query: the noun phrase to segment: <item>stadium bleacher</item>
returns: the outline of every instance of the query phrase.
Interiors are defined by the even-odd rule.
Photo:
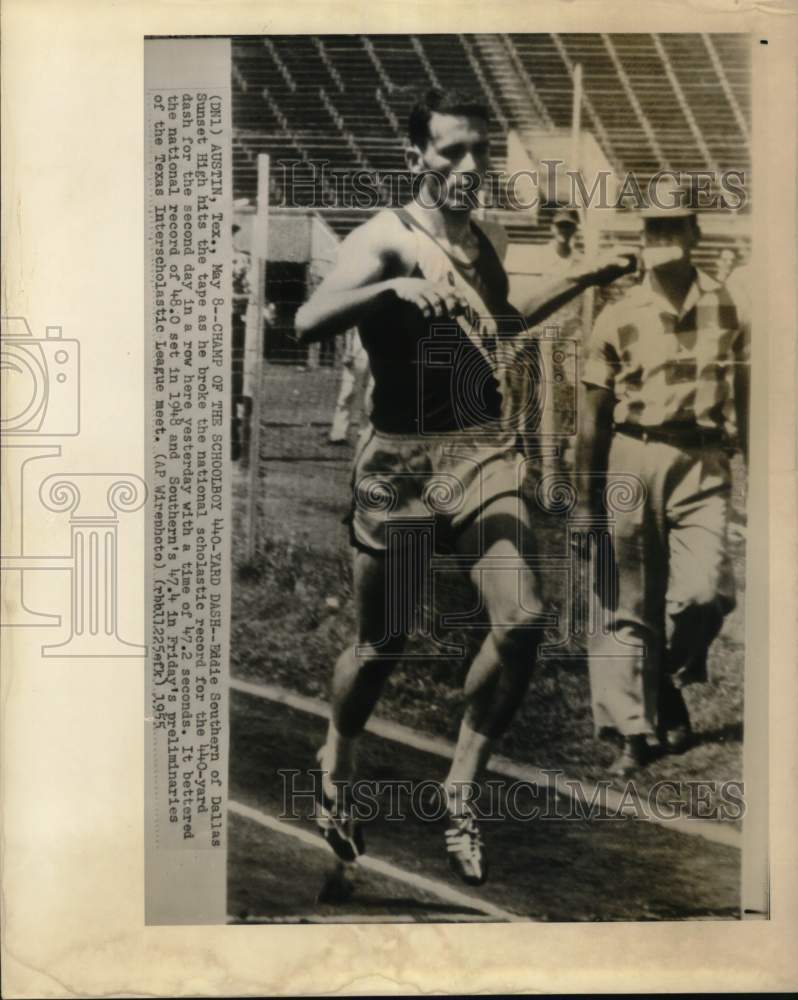
[[[750,205],[750,72],[747,34],[543,34],[244,36],[233,38],[234,188],[237,199],[254,199],[257,188],[257,153],[268,152],[272,158],[271,196],[275,203],[314,206],[341,236],[364,218],[362,212],[337,205],[329,182],[306,183],[294,194],[291,172],[279,168],[282,162],[310,165],[325,162],[329,173],[346,175],[361,168],[383,172],[403,170],[404,129],[408,110],[419,89],[437,84],[479,94],[491,110],[493,159],[498,170],[504,165],[506,131],[569,129],[571,122],[574,66],[581,63],[584,83],[583,126],[590,131],[618,177],[631,171],[642,185],[658,170],[701,171],[745,170]],[[504,220],[512,242],[540,242],[548,238],[548,214],[543,210],[536,221],[524,213],[507,214]],[[721,246],[745,241],[740,233],[729,231],[705,241],[699,252],[710,260]]]

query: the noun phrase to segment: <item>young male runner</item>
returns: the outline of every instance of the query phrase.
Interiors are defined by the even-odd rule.
[[[445,837],[451,866],[467,883],[480,884],[486,879],[486,861],[468,792],[486,765],[495,740],[505,731],[525,692],[541,635],[538,621],[542,609],[537,581],[521,554],[528,551],[529,517],[520,493],[519,459],[513,420],[502,406],[507,373],[500,347],[506,334],[523,332],[522,315],[508,303],[508,279],[493,243],[471,219],[475,193],[489,165],[488,113],[480,103],[457,94],[432,89],[409,115],[408,166],[415,180],[413,201],[403,210],[380,212],[345,238],[335,267],[295,317],[298,337],[318,340],[358,325],[374,377],[371,428],[361,442],[355,462],[351,537],[354,548],[354,592],[358,618],[358,641],[343,652],[335,665],[330,728],[320,755],[324,802],[318,825],[340,859],[352,862],[364,849],[362,833],[345,808],[343,791],[354,775],[356,744],[389,675],[401,657],[411,616],[418,612],[418,594],[406,595],[397,586],[416,587],[410,566],[417,553],[391,551],[390,523],[435,520],[435,539],[468,561],[470,579],[479,592],[492,625],[465,678],[466,709],[444,790],[451,822]],[[529,327],[593,283],[609,282],[627,270],[628,261],[613,257],[591,272],[586,265],[552,281],[524,310]],[[441,489],[453,489],[454,501],[441,500]]]

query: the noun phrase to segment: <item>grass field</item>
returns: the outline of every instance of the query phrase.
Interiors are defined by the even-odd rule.
[[[247,481],[241,470],[236,470],[234,494],[235,514],[232,673],[239,678],[279,684],[303,694],[327,697],[333,662],[354,634],[349,541],[341,520],[348,509],[351,449],[331,446],[325,442],[336,390],[336,371],[321,369],[304,371],[276,365],[270,369],[264,387],[260,474],[258,555],[247,563],[241,534]],[[711,683],[685,692],[697,737],[696,745],[683,755],[663,757],[641,771],[637,779],[641,789],[660,779],[716,781],[742,779],[743,648],[745,591],[743,542],[738,536],[732,551],[738,586],[738,606],[726,622],[710,656]],[[523,707],[500,749],[506,755],[544,767],[558,767],[574,778],[601,779],[618,750],[613,744],[593,737],[586,666],[583,660],[549,658],[539,664]],[[460,659],[408,659],[389,681],[378,712],[428,733],[454,738],[462,712],[461,682],[468,664]],[[535,519],[541,551],[559,555],[563,550],[565,520],[536,510]],[[743,521],[745,486],[741,463],[734,462],[734,520]],[[443,598],[454,607],[470,597],[454,579]],[[563,602],[554,580],[547,583],[546,601],[555,611]],[[461,637],[473,647],[473,634]]]

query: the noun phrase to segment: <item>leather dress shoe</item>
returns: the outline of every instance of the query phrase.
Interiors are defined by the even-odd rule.
[[[648,744],[646,734],[637,734],[624,737],[622,751],[610,767],[610,774],[617,777],[626,777],[639,768],[646,765],[651,757],[651,751]]]
[[[660,741],[665,749],[670,753],[677,754],[684,752],[692,745],[694,739],[691,727],[689,723],[681,724],[663,730]]]
[[[693,735],[688,710],[681,691],[668,679],[661,688],[659,707],[660,723],[657,730],[657,734],[664,750],[669,753],[682,753],[693,743]]]

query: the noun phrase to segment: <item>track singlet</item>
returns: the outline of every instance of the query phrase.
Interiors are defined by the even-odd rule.
[[[392,296],[360,326],[361,339],[368,354],[374,381],[372,423],[378,432],[402,434],[433,434],[477,427],[501,427],[503,385],[506,375],[504,339],[518,335],[524,329],[520,314],[507,302],[508,278],[492,244],[476,224],[472,224],[479,243],[479,253],[474,263],[468,266],[456,260],[402,208],[396,213],[416,239],[417,265],[411,276],[449,285],[461,294],[470,308],[455,320],[425,319],[417,308]]]

